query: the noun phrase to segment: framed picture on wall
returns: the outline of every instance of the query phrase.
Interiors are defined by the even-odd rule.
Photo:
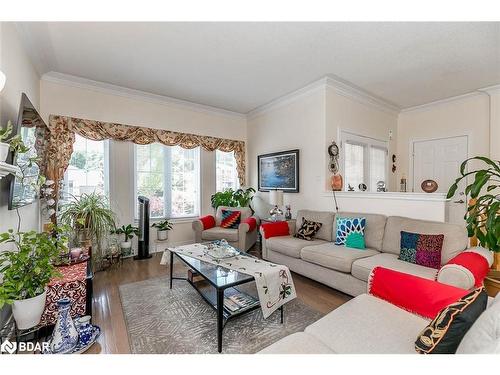
[[[299,151],[297,148],[296,150],[292,150],[267,154],[262,155],[258,155],[258,190],[264,192],[272,190],[282,190],[289,193],[299,193]]]

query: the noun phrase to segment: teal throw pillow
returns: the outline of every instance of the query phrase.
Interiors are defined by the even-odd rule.
[[[364,232],[366,224],[366,218],[364,217],[351,218],[347,217],[336,217],[336,238],[335,245],[342,245],[346,247],[358,249],[366,249],[365,242]]]

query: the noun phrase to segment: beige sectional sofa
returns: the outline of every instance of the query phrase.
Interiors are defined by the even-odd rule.
[[[277,263],[286,265],[293,271],[353,296],[357,296],[366,293],[368,277],[374,267],[379,266],[422,277],[439,281],[467,289],[472,288],[474,280],[456,268],[448,269],[441,277],[436,269],[426,267],[399,260],[400,244],[400,232],[405,231],[429,234],[444,234],[441,264],[445,265],[454,256],[467,249],[468,241],[466,229],[458,225],[393,216],[387,217],[383,215],[346,212],[337,213],[306,210],[300,210],[297,215],[297,225],[302,222],[302,218],[323,223],[312,242],[293,237],[297,230],[294,223],[289,222],[289,235],[268,238],[262,237],[262,255],[264,259]],[[346,217],[366,217],[365,235],[366,249],[358,250],[335,245],[335,215]],[[487,251],[485,256],[492,256]]]
[[[369,294],[362,294],[339,307],[305,329],[305,331],[292,334],[278,341],[260,352],[262,354],[412,354],[416,354],[414,343],[419,334],[429,324],[428,320],[413,314]],[[494,300],[490,299],[488,308],[476,321],[462,340],[457,350],[458,354],[500,354],[500,297],[500,293]]]

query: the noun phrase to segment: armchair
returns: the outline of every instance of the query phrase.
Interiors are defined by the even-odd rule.
[[[215,217],[211,215],[205,216],[193,221],[192,225],[195,235],[195,242],[211,241],[215,240],[226,239],[228,243],[242,251],[246,252],[255,244],[257,240],[260,221],[258,217],[252,216],[251,209],[247,207],[229,207],[221,206],[217,208]],[[227,228],[221,227],[222,215],[222,210],[237,211],[241,211],[241,220],[237,229]]]

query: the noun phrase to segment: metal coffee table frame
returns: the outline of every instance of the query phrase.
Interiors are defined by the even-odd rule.
[[[172,284],[173,280],[182,280],[188,282],[216,312],[217,316],[217,336],[218,352],[222,353],[222,340],[224,327],[229,320],[245,314],[260,308],[260,302],[247,309],[242,309],[235,312],[230,311],[224,307],[224,297],[227,291],[238,291],[237,286],[252,282],[254,281],[254,277],[240,272],[230,270],[224,267],[211,264],[202,260],[190,257],[186,255],[181,255],[170,251],[170,289],[172,289]],[[221,269],[238,274],[238,280],[231,282],[221,284],[217,284],[208,274],[208,272],[203,272],[202,267],[197,267],[195,262],[205,263],[203,264],[213,266],[214,270]],[[173,277],[173,268],[174,254],[188,267],[201,276],[204,280],[193,282],[187,278],[177,277]],[[283,304],[279,309],[280,313],[281,324],[283,324],[284,318]],[[250,256],[248,253],[243,255]]]

